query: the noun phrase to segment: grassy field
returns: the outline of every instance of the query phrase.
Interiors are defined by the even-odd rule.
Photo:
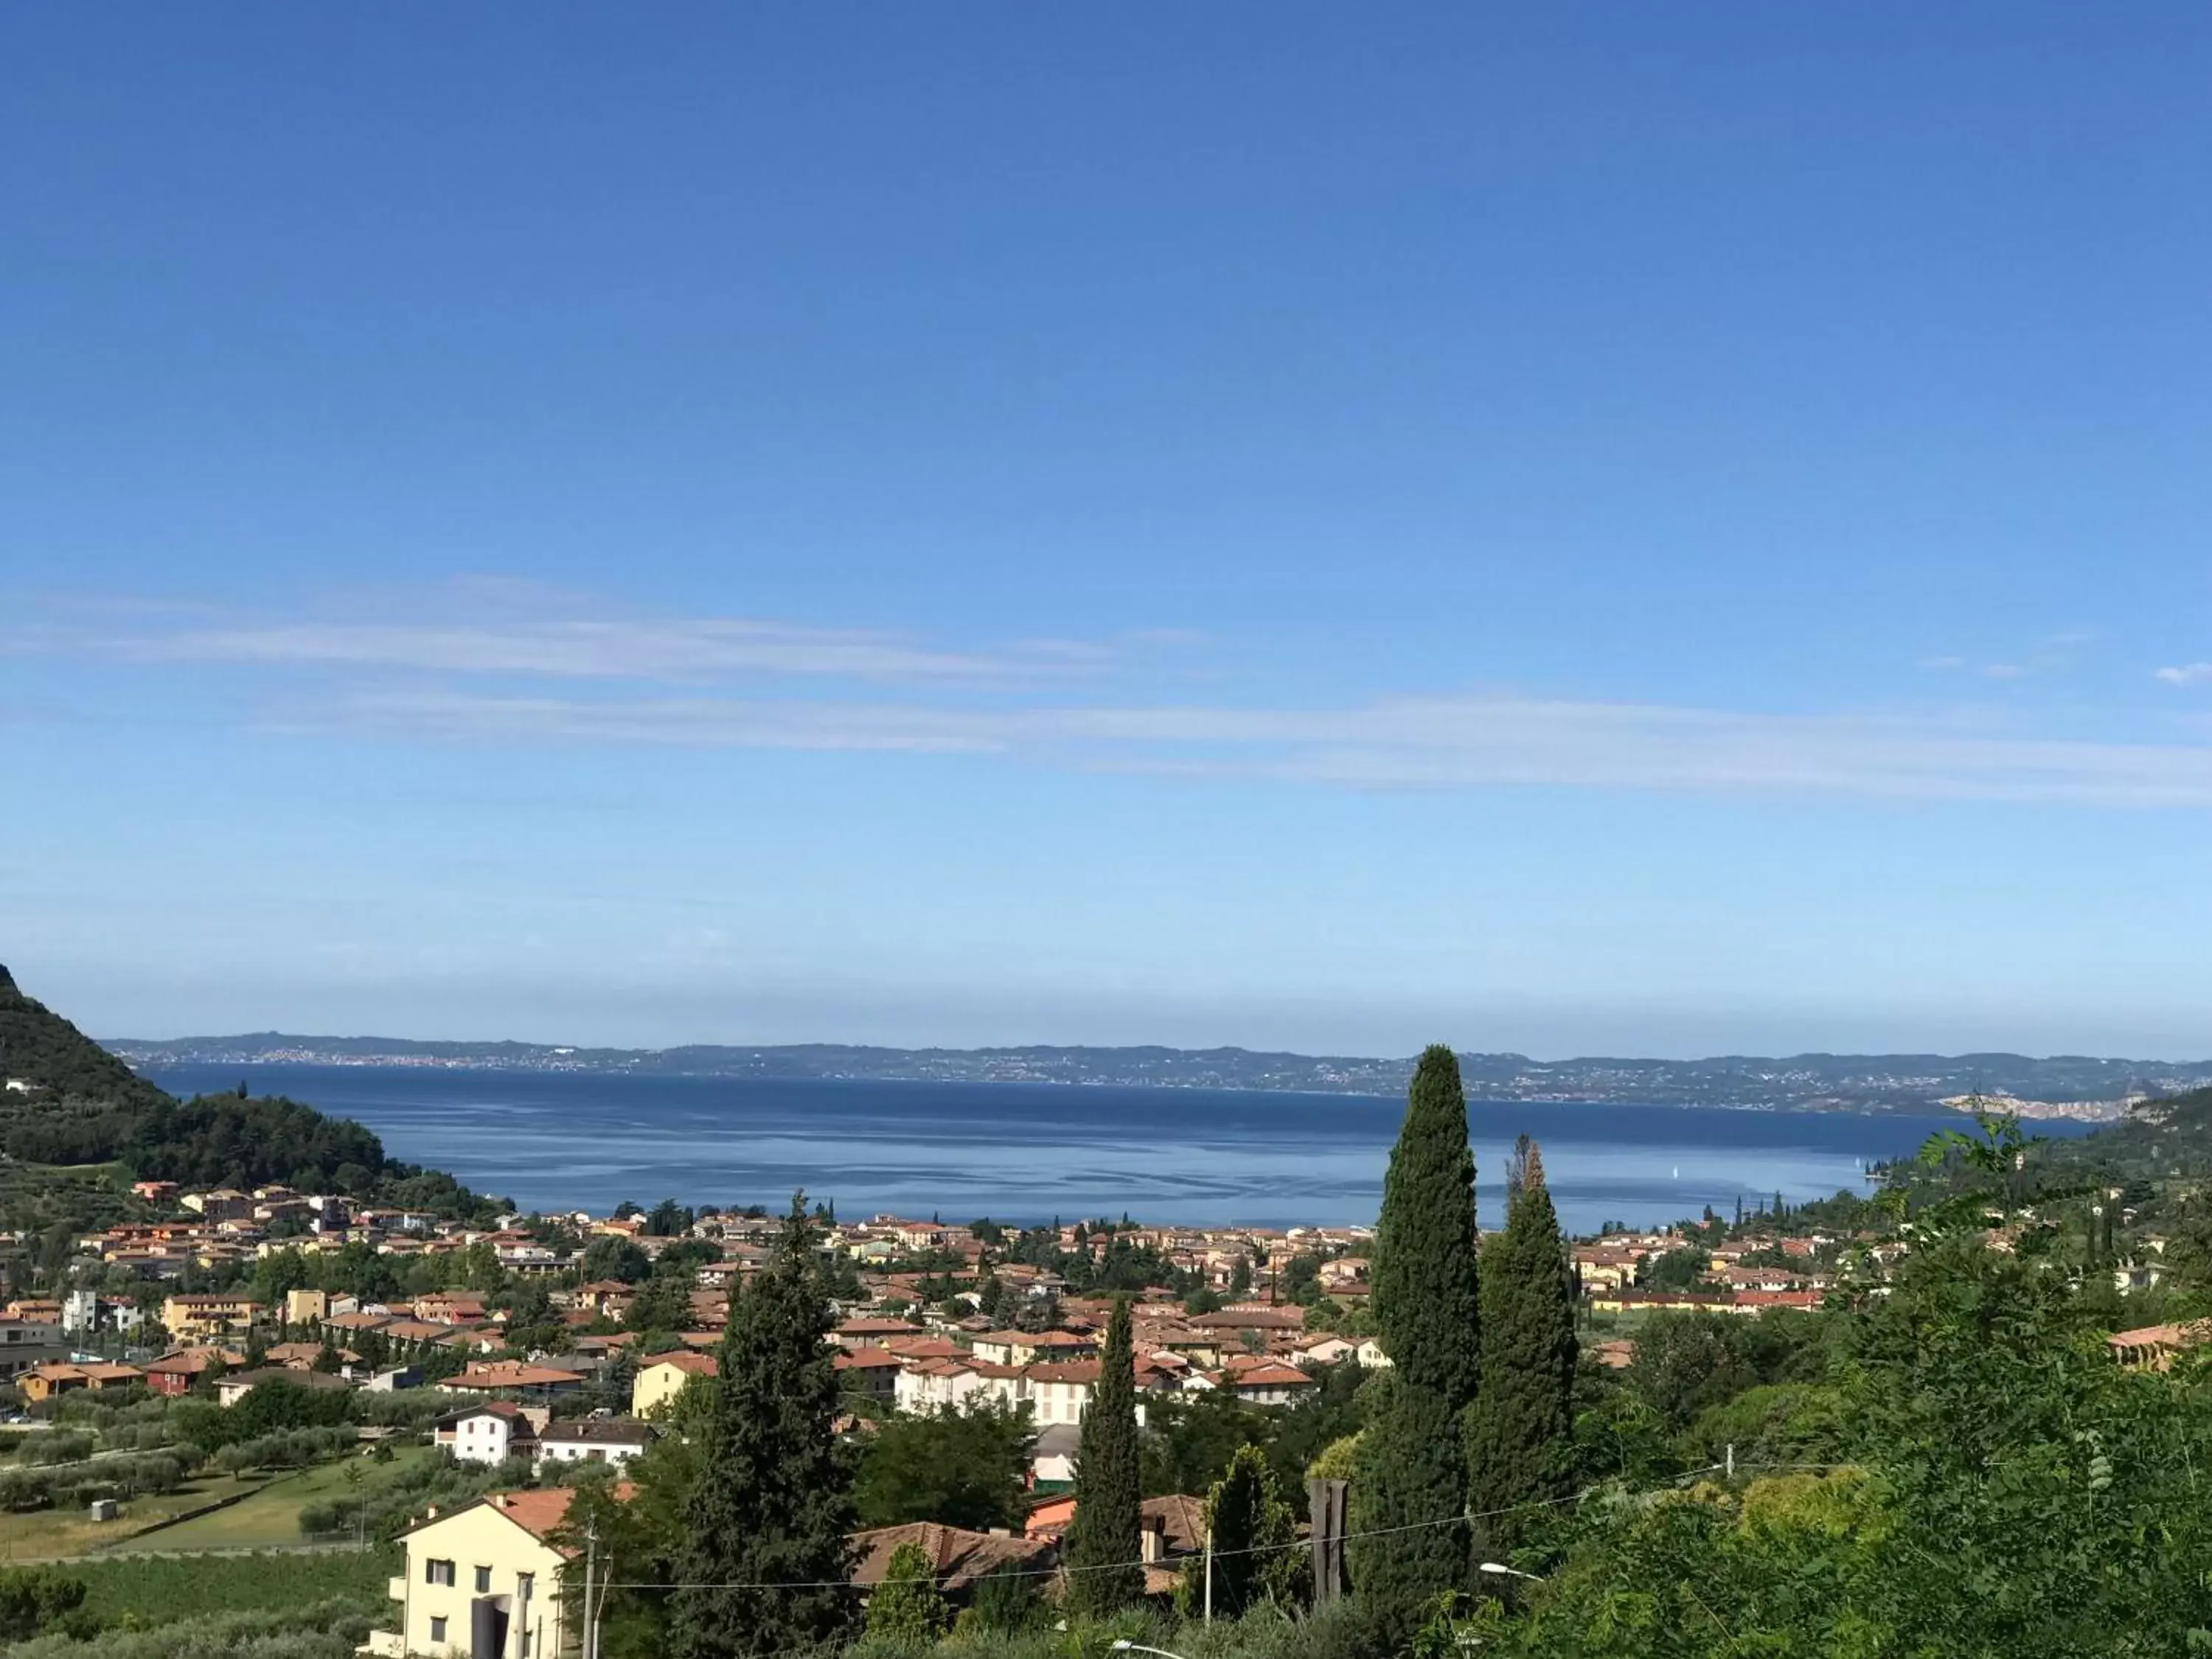
[[[301,1543],[298,1512],[307,1504],[343,1498],[356,1486],[384,1484],[412,1464],[439,1455],[434,1446],[400,1448],[392,1463],[373,1464],[357,1457],[343,1459],[270,1482],[258,1492],[228,1508],[110,1547],[112,1552],[136,1550],[173,1551],[278,1547]]]
[[[338,1596],[360,1602],[362,1611],[374,1615],[386,1609],[387,1581],[403,1569],[398,1550],[386,1547],[368,1551],[169,1559],[143,1555],[96,1559],[70,1565],[67,1571],[88,1583],[87,1608],[107,1623],[129,1619],[149,1625],[213,1613],[262,1609],[290,1610]]]
[[[127,1501],[117,1522],[94,1523],[82,1505],[20,1513],[0,1512],[0,1559],[35,1559],[75,1556],[116,1546],[147,1525],[233,1494],[254,1492],[266,1484],[266,1476],[246,1477],[211,1476],[191,1481],[171,1494],[142,1496]]]

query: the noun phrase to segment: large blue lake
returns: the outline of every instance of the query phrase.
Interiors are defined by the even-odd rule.
[[[880,1212],[1022,1220],[1127,1212],[1146,1220],[1269,1225],[1371,1221],[1403,1102],[1371,1097],[1127,1087],[700,1079],[398,1067],[265,1065],[242,1069],[254,1093],[281,1093],[368,1124],[396,1158],[441,1169],[528,1208],[607,1210],[622,1200],[781,1206],[797,1187],[852,1215]],[[1863,1164],[1910,1154],[1929,1133],[1963,1120],[1569,1103],[1515,1103],[1471,1108],[1483,1223],[1502,1219],[1501,1176],[1511,1140],[1524,1131],[1541,1143],[1548,1181],[1568,1229],[1594,1232],[1605,1219],[1649,1224],[1781,1194],[1792,1202],[1866,1187]],[[177,1093],[234,1089],[242,1068],[183,1066],[149,1073]]]

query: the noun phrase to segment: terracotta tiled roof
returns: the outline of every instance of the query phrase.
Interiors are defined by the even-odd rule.
[[[173,1373],[198,1376],[219,1357],[227,1366],[243,1365],[244,1355],[210,1349],[186,1349],[166,1354],[149,1363],[145,1369],[149,1373]]]
[[[507,1360],[470,1364],[444,1384],[449,1389],[488,1389],[548,1387],[574,1384],[578,1380],[574,1373],[532,1365],[520,1361]]]
[[[717,1362],[712,1355],[686,1351],[676,1351],[659,1355],[642,1358],[638,1362],[640,1370],[664,1364],[673,1366],[690,1376],[712,1376],[717,1374]]]
[[[544,1541],[563,1522],[574,1493],[571,1488],[553,1488],[489,1494],[478,1502],[502,1515],[538,1539]],[[636,1493],[635,1484],[623,1481],[611,1490],[617,1501],[627,1502]]]
[[[1293,1366],[1280,1364],[1263,1364],[1232,1374],[1232,1386],[1238,1388],[1267,1388],[1312,1386],[1315,1379]]]
[[[969,1589],[991,1572],[1005,1567],[1039,1571],[1050,1566],[1056,1551],[1049,1541],[970,1531],[933,1522],[920,1522],[867,1530],[852,1534],[855,1561],[852,1581],[861,1589],[872,1588],[883,1582],[894,1553],[905,1544],[917,1544],[931,1563],[940,1588],[952,1592]]]

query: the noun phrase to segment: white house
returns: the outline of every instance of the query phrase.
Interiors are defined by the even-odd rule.
[[[896,1380],[894,1397],[900,1411],[918,1414],[995,1402],[1012,1408],[1026,1397],[1022,1374],[1017,1368],[964,1359],[946,1358],[911,1361],[902,1366]]]
[[[621,1419],[586,1419],[549,1424],[538,1435],[538,1458],[541,1467],[549,1462],[604,1462],[611,1465],[625,1464],[647,1449],[658,1437],[658,1430],[647,1424]]]
[[[1074,1425],[1063,1424],[1048,1426],[1037,1435],[1031,1457],[1031,1478],[1033,1489],[1042,1492],[1056,1492],[1073,1487],[1076,1458],[1079,1447],[1080,1430]]]
[[[529,1408],[499,1400],[463,1408],[437,1419],[434,1426],[436,1443],[447,1449],[456,1460],[494,1467],[512,1456],[538,1455],[540,1432],[550,1414],[544,1407]]]

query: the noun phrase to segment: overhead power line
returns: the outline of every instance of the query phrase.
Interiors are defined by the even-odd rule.
[[[1346,1534],[1342,1540],[1346,1542],[1492,1518],[1524,1510],[1574,1504],[1613,1489],[1607,1482],[1557,1497],[1528,1500],[1493,1509]],[[658,1583],[644,1581],[609,1583],[603,1589],[637,1590],[754,1590],[834,1589],[848,1587],[849,1579],[833,1580]],[[994,1577],[1048,1579],[1083,1572],[1117,1571],[1162,1563],[1141,1559],[1083,1566],[1000,1570]],[[1735,1473],[1826,1471],[1854,1466],[1816,1463],[1747,1464],[1735,1463]],[[1310,1540],[1301,1540],[1285,1544],[1267,1544],[1213,1552],[1215,1559],[1310,1548]],[[1648,1488],[1627,1495],[1636,1497],[1652,1496],[1708,1474],[1725,1472],[1727,1466],[1717,1462],[1677,1475],[1668,1486]],[[884,1580],[878,1583],[934,1583],[933,1576]]]

